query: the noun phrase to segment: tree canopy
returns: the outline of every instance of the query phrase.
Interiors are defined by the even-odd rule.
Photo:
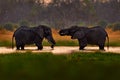
[[[70,25],[77,24],[79,24],[78,25],[82,23],[89,24],[94,24],[100,21],[105,21],[111,23],[115,22],[119,22],[120,20],[120,1],[118,0],[82,0],[50,0],[52,1],[48,4],[45,4],[44,0],[0,0],[0,24],[9,23],[7,22],[17,23],[21,21],[21,20],[25,20],[35,24],[39,24],[41,23],[48,24],[54,27],[59,28],[66,27]]]

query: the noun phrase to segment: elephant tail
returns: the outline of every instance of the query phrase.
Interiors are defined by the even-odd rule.
[[[14,35],[13,33],[12,40],[12,49],[14,49]]]
[[[109,36],[107,34],[106,38],[107,36],[107,48],[109,51]]]

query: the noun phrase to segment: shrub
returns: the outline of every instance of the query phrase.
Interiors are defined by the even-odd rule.
[[[106,26],[114,31],[120,30],[120,23],[119,22],[115,22],[117,23],[109,24],[110,25]]]
[[[4,26],[0,24],[0,30],[1,30],[5,29],[2,27]]]
[[[114,23],[113,26],[112,30],[114,31],[119,30],[120,30],[120,23]]]
[[[97,25],[102,26],[100,27],[106,28],[106,27],[108,23],[105,21],[99,21]]]
[[[12,23],[6,23],[4,26],[5,29],[11,31],[15,30],[14,29],[14,27]]]
[[[113,28],[113,24],[110,24],[106,27],[112,29]]]
[[[28,21],[24,20],[20,21],[19,25],[20,23],[20,26],[29,26],[30,25]]]
[[[7,23],[3,25],[0,25],[0,29],[5,29],[11,31],[12,31],[16,28],[18,28],[18,25],[16,24],[11,23]]]

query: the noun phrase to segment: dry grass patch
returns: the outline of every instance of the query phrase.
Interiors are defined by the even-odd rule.
[[[12,32],[5,30],[0,30],[0,41],[10,41],[12,38],[13,32]]]
[[[59,30],[52,29],[53,37],[54,37],[56,41],[61,41],[61,40],[63,41],[66,40],[64,41],[71,40],[71,37],[69,36],[60,36],[59,34]]]
[[[105,30],[107,31],[110,39],[110,42],[120,42],[120,31],[113,31],[110,29]]]

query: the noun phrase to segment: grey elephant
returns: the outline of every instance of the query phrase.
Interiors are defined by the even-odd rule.
[[[103,27],[97,26],[90,28],[84,27],[72,26],[72,27],[65,29],[61,29],[59,32],[59,33],[61,36],[65,36],[66,35],[71,36],[71,39],[78,39],[79,44],[79,48],[80,50],[84,50],[84,48],[88,45],[86,44],[98,45],[100,50],[104,50],[104,49],[106,38],[107,36],[108,42],[107,47],[109,47],[109,38],[107,32],[106,33],[105,29],[101,28]]]
[[[54,39],[53,40],[52,32],[50,28],[44,25],[38,25],[40,26],[29,28],[31,27],[22,26],[15,31],[12,38],[12,49],[14,47],[13,44],[14,40],[13,42],[15,36],[15,39],[17,50],[21,50],[19,49],[24,50],[24,46],[27,44],[35,44],[38,48],[38,50],[42,50],[43,48],[42,42],[45,37],[48,41],[49,42],[52,44],[51,47],[52,48],[54,48],[54,46],[56,43]]]

